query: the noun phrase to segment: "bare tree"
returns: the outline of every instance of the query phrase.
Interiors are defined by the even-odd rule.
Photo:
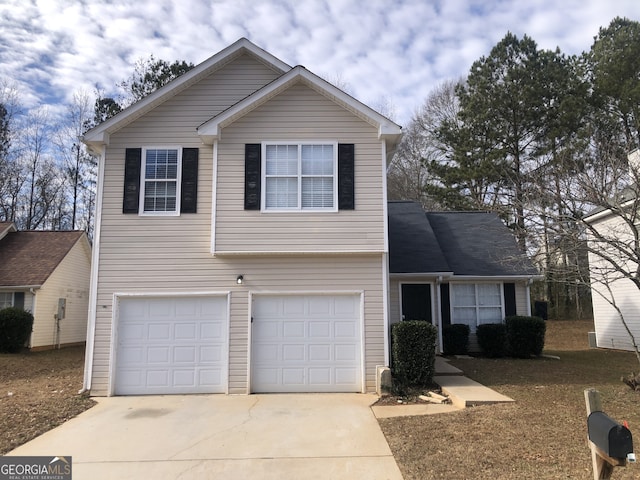
[[[618,155],[612,155],[584,165],[582,170],[562,179],[562,189],[567,193],[563,196],[561,209],[555,210],[554,215],[547,214],[554,235],[565,242],[564,251],[577,252],[581,250],[588,253],[590,277],[576,275],[570,283],[588,285],[594,294],[594,314],[598,316],[598,308],[608,305],[609,311],[608,316],[616,318],[629,340],[626,345],[612,345],[618,348],[629,348],[634,351],[640,364],[640,352],[637,339],[640,335],[640,322],[630,320],[638,306],[634,300],[640,292],[640,152],[636,150],[628,160]],[[602,156],[606,150],[600,146],[598,153]]]
[[[81,91],[74,93],[73,98],[67,109],[67,114],[63,123],[56,133],[55,140],[58,157],[62,163],[63,174],[68,191],[67,195],[71,204],[70,227],[73,231],[79,227],[89,231],[91,223],[91,214],[85,210],[93,208],[95,189],[95,160],[82,143],[80,137],[92,120],[94,113],[92,102],[88,94]]]
[[[403,138],[393,159],[388,169],[388,195],[391,200],[411,200],[419,202],[426,210],[440,210],[440,205],[429,193],[426,187],[431,183],[436,181],[431,172],[431,164],[445,161],[444,151],[448,148],[440,142],[436,133],[444,121],[456,122],[458,110],[458,105],[455,93],[456,82],[448,81],[439,85],[427,98],[421,108],[416,111],[412,120],[405,130]]]

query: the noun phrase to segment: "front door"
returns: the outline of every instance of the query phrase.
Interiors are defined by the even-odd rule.
[[[433,323],[432,317],[431,284],[401,284],[402,320],[424,320]]]

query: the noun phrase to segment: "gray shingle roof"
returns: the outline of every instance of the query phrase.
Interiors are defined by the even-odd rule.
[[[452,272],[456,275],[487,276],[539,275],[537,271],[527,256],[520,251],[513,235],[496,214],[483,212],[424,212],[418,204],[413,202],[389,202],[389,227],[390,269],[391,273],[403,273]]]
[[[430,224],[426,217],[424,212],[420,205],[414,202],[390,202],[388,206],[390,263],[390,273],[412,273],[447,272],[451,271]]]

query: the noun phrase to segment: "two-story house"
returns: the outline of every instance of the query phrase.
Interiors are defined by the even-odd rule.
[[[90,299],[85,385],[94,395],[284,392],[364,392],[376,389],[376,366],[389,365],[388,246],[385,165],[400,137],[401,127],[299,65],[293,68],[243,38],[159,90],[86,133],[83,140],[99,157],[98,197]]]

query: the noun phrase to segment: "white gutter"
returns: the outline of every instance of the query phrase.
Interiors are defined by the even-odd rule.
[[[2,285],[4,286],[0,286],[0,290],[9,290],[11,291],[19,289],[20,290],[26,290],[28,289],[32,294],[35,293],[31,290],[39,289],[43,286],[41,285]]]

